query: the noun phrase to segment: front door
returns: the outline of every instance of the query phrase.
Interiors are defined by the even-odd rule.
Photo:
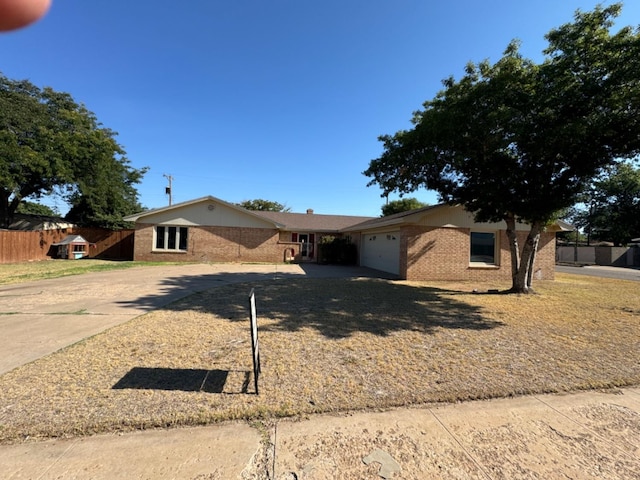
[[[300,233],[298,236],[298,240],[301,244],[301,257],[302,261],[308,261],[314,259],[314,248],[315,236],[314,234]]]

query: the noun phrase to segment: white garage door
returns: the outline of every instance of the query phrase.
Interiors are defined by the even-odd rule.
[[[400,231],[391,231],[371,234],[363,234],[361,240],[361,265],[383,271],[399,275]]]

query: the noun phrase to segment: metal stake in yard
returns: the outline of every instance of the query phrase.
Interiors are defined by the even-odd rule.
[[[259,350],[256,307],[254,290],[253,287],[249,295],[250,315],[250,323],[251,331],[252,349],[254,380],[255,390],[257,396],[259,394],[258,383],[259,375],[261,372]]]

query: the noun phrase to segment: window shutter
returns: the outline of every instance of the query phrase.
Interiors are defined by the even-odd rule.
[[[298,234],[296,233],[292,233],[292,242],[298,242]]]

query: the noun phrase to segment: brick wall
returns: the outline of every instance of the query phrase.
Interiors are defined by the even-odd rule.
[[[136,231],[134,253],[134,260],[141,261],[173,261],[196,262],[283,262],[285,258],[285,250],[293,248],[298,252],[299,245],[279,241],[280,237],[277,229],[268,229],[232,227],[189,227],[187,252],[153,252],[153,224],[136,224]]]
[[[442,228],[411,226],[401,228],[401,254],[400,276],[409,280],[499,281],[511,282],[511,260],[508,241],[505,231],[500,231],[498,240],[500,249],[498,266],[482,267],[473,267],[469,265],[470,245],[470,228]],[[535,268],[535,279],[553,279],[555,268],[555,233],[542,233]],[[526,238],[527,232],[518,232],[520,247]]]

